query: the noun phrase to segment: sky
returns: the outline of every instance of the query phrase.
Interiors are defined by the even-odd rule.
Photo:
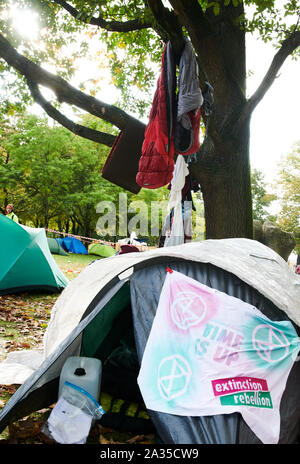
[[[263,171],[266,183],[271,184],[275,181],[280,158],[290,152],[294,143],[300,139],[300,119],[299,115],[300,101],[300,89],[299,85],[300,69],[300,58],[297,62],[288,57],[279,72],[278,77],[254,111],[251,122],[250,155],[251,168]],[[247,82],[247,96],[251,96],[262,80],[269,66],[276,51],[271,44],[265,44],[254,36],[248,34],[246,43],[247,51],[247,70],[252,72]],[[115,89],[110,83],[110,78],[107,71],[102,71],[97,64],[87,60],[79,65],[79,70],[71,83],[75,85],[85,79],[87,67],[89,68],[89,76],[97,78],[102,77],[102,91],[95,96],[107,103],[114,103],[118,94]],[[24,22],[24,11],[20,16],[14,10],[15,28],[24,34],[31,36],[37,33],[37,19],[28,13]],[[38,111],[35,104],[34,111]],[[104,72],[105,76],[98,75]],[[143,122],[148,122],[146,117]]]
[[[300,89],[299,85],[300,71],[300,59],[294,60],[290,57],[288,57],[279,72],[275,81],[255,110],[254,110],[251,122],[250,158],[252,167],[263,171],[266,181],[271,183],[276,176],[277,168],[277,164],[282,156],[290,152],[294,143],[300,140],[300,118],[299,114],[300,106]],[[247,95],[250,96],[257,88],[270,65],[273,57],[276,51],[271,44],[265,44],[261,41],[258,42],[255,37],[248,36],[247,43],[247,68],[254,71],[254,75],[248,78],[247,87]]]

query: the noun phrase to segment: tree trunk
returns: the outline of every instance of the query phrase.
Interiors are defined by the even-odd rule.
[[[243,13],[242,3],[236,8],[232,5],[222,11],[221,16],[214,16],[212,11],[208,12],[214,34],[207,34],[204,38],[197,27],[197,22],[188,9],[189,4],[181,0],[176,0],[177,4],[186,9],[189,32],[199,57],[199,68],[205,69],[206,78],[214,89],[214,102],[210,119],[206,123],[206,136],[198,154],[198,161],[192,168],[192,173],[200,184],[203,197],[205,214],[206,239],[215,239],[237,237],[245,237],[252,238],[252,207],[249,156],[249,136],[250,116],[240,123],[240,115],[247,102],[246,95],[246,68],[245,45],[245,32],[234,25],[234,18]]]
[[[249,121],[246,122],[242,131],[235,137],[231,131],[224,135],[217,147],[208,137],[204,142],[200,150],[198,162],[191,168],[191,172],[200,183],[204,204],[206,230],[205,235],[205,239],[215,239],[237,237],[253,238],[252,204],[250,170],[249,161]]]
[[[44,208],[44,227],[47,228],[48,228],[49,220],[49,207],[48,194],[49,193],[45,192],[44,197],[44,202],[43,200]]]

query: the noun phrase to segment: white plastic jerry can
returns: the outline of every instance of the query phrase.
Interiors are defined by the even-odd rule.
[[[97,402],[99,402],[102,371],[102,364],[99,359],[86,357],[73,356],[68,358],[65,362],[60,374],[59,389],[59,397],[61,396],[63,384],[67,381],[77,386],[82,388],[95,398]]]

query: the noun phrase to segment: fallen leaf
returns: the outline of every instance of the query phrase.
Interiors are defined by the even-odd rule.
[[[127,443],[132,444],[140,441],[145,439],[145,436],[143,435],[138,435],[131,438],[132,439],[127,440]]]
[[[100,434],[99,439],[99,443],[102,444],[111,444],[112,442],[111,440],[107,440],[104,436]]]
[[[18,345],[21,347],[26,348],[30,348],[31,346],[29,343],[23,342]]]
[[[100,434],[113,433],[114,431],[113,429],[106,427],[105,427],[100,424],[98,424],[98,426]]]

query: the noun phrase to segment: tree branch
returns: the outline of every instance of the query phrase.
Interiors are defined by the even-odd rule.
[[[284,62],[290,54],[300,46],[300,31],[294,31],[288,38],[283,41],[280,49],[275,55],[269,68],[261,83],[257,89],[247,102],[242,112],[238,121],[239,125],[243,123],[247,118],[249,118],[255,108],[259,103],[272,85],[277,76],[277,74]]]
[[[69,119],[60,112],[43,97],[39,89],[37,84],[27,79],[27,83],[31,93],[34,99],[44,110],[51,118],[55,120],[60,124],[75,134],[82,137],[107,146],[111,147],[115,140],[115,136],[111,134],[105,133],[80,125]]]
[[[240,87],[241,79],[240,73],[243,68],[240,64],[244,62],[244,56],[240,54],[243,50],[244,45],[243,36],[238,26],[233,26],[233,19],[241,12],[242,4],[238,7],[228,6],[221,9],[219,15],[215,16],[212,7],[203,10],[198,0],[169,0],[173,8],[175,13],[180,19],[181,23],[189,33],[190,39],[196,52],[198,60],[200,83],[203,88],[205,81],[209,81],[215,89],[216,100],[223,96],[227,96],[227,100],[223,103],[228,106],[229,102],[234,98],[243,99],[244,95]],[[238,53],[239,60],[235,60]]]
[[[80,14],[80,12],[64,0],[54,0],[55,3],[61,6],[73,17],[78,20],[82,22],[100,27],[109,31],[122,32],[129,32],[135,30],[139,30],[148,28],[152,26],[151,21],[147,20],[142,17],[134,20],[124,21],[126,22],[118,21],[107,21],[99,15],[98,17],[90,17],[85,14]]]
[[[0,58],[2,58],[11,66],[15,69],[29,81],[46,87],[52,90],[56,95],[59,102],[64,102],[82,109],[122,129],[124,128],[130,116],[124,111],[112,105],[106,104],[99,100],[76,89],[63,79],[45,70],[27,58],[17,52],[4,37],[0,33]]]
[[[151,11],[156,21],[159,26],[164,32],[160,36],[165,36],[165,41],[170,40],[174,51],[179,57],[184,47],[184,37],[181,26],[175,13],[170,11],[166,8],[164,6],[161,0],[148,0],[148,4]]]
[[[212,34],[212,29],[210,24],[198,1],[196,0],[170,0],[170,3],[174,9],[175,15],[182,18],[181,23],[186,26],[190,29],[195,29],[199,35],[199,41],[204,36]]]

